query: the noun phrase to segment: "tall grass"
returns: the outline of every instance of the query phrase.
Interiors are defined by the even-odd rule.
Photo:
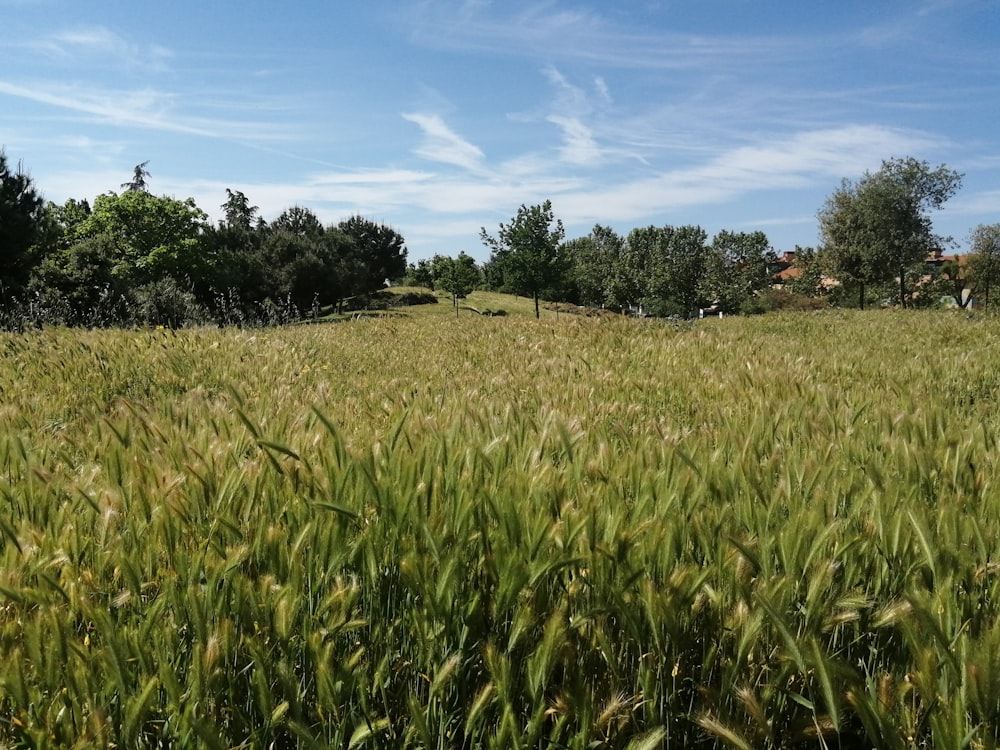
[[[263,331],[38,331],[0,339],[0,745],[16,747],[281,747],[570,748],[996,747],[1000,709],[1000,498],[996,484],[1000,332],[996,322],[938,315],[834,313],[704,321],[693,328],[622,320],[395,318]]]

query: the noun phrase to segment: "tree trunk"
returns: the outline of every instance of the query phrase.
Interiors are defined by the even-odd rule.
[[[865,286],[863,282],[859,284],[859,308],[864,311],[865,308]]]
[[[900,265],[899,272],[899,296],[900,306],[903,310],[906,308],[905,287],[905,269]]]
[[[535,316],[536,314],[536,319],[540,319],[539,304],[539,297],[537,291],[533,293]]]

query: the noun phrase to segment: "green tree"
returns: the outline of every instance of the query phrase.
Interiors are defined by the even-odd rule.
[[[473,257],[461,251],[456,258],[440,255],[436,255],[431,262],[434,276],[435,287],[451,293],[456,316],[458,316],[458,300],[467,297],[481,282],[481,274]]]
[[[122,302],[126,290],[124,282],[112,274],[113,257],[116,250],[113,239],[109,235],[101,234],[79,240],[65,247],[57,247],[48,253],[34,270],[29,287],[30,291],[40,300],[42,306],[51,310],[61,310],[61,323],[68,325],[106,326],[123,322]]]
[[[824,277],[822,256],[815,248],[795,246],[793,266],[799,273],[787,281],[785,285],[792,293],[803,296],[810,297],[822,296],[826,291],[823,286]]]
[[[337,224],[337,228],[353,241],[354,250],[363,270],[359,280],[359,293],[368,293],[382,288],[386,281],[395,281],[403,278],[406,273],[406,265],[407,251],[404,238],[390,226],[374,222],[359,216],[354,216]]]
[[[31,178],[19,163],[16,169],[11,168],[5,152],[0,148],[0,295],[0,299],[6,298],[9,293],[18,294],[27,282],[37,254],[36,244],[40,238],[45,211],[43,199],[37,191]]]
[[[262,251],[268,276],[264,293],[267,300],[283,303],[288,301],[303,313],[319,306],[339,305],[343,298],[355,292],[359,272],[351,239],[335,228],[324,229],[321,234],[296,234],[285,229],[271,229],[264,240]]]
[[[753,299],[771,284],[771,268],[777,260],[765,233],[758,231],[748,233],[723,230],[714,237],[709,248],[704,278],[701,287],[701,292],[705,300],[717,305],[721,312],[732,314],[749,309],[753,303]]]
[[[407,264],[406,284],[412,286],[421,286],[434,290],[434,273],[431,259],[420,259],[414,264]]]
[[[930,211],[940,208],[960,187],[961,175],[943,165],[933,169],[926,163],[912,158],[886,160],[876,173],[867,173],[855,183],[845,179],[838,190],[828,199],[818,215],[824,247],[832,263],[832,271],[839,279],[858,285],[860,306],[864,308],[866,287],[895,280],[898,285],[898,300],[901,307],[907,306],[907,270],[925,260],[929,253],[948,241],[933,234]]]
[[[605,300],[608,305],[623,311],[640,306],[649,295],[649,281],[658,233],[655,227],[633,229],[623,240],[620,250],[608,270]]]
[[[610,228],[597,224],[587,236],[565,242],[563,248],[566,254],[572,280],[577,290],[579,302],[588,305],[604,306],[609,303],[609,278],[612,271],[619,262],[624,245],[624,239]]]
[[[668,225],[660,229],[651,257],[649,287],[650,302],[660,314],[688,316],[704,305],[701,288],[708,265],[707,233],[699,226],[688,225],[675,228]]]
[[[283,232],[299,237],[320,237],[324,231],[323,224],[311,209],[299,206],[293,206],[284,210],[271,224],[271,228],[276,231]]]
[[[147,191],[148,185],[148,179],[151,175],[146,168],[149,162],[147,160],[135,166],[133,170],[133,176],[131,180],[121,184],[120,188],[129,192],[143,192]]]
[[[505,283],[519,293],[533,298],[536,318],[540,318],[539,305],[539,294],[544,289],[561,285],[567,271],[566,256],[561,250],[565,232],[562,222],[554,219],[551,202],[547,200],[542,204],[529,207],[523,204],[509,224],[499,224],[498,236],[494,237],[487,232],[485,228],[481,229],[481,240],[491,251],[491,262],[496,262],[504,278]]]
[[[274,275],[262,251],[265,238],[269,231],[266,226],[257,226],[248,231],[242,228],[233,228],[223,221],[216,226],[209,225],[200,238],[201,254],[206,270],[194,284],[196,294],[200,302],[214,311],[220,321],[235,322],[252,318],[252,308],[269,296],[269,287]]]
[[[224,213],[224,224],[227,228],[249,232],[256,222],[262,221],[258,218],[259,207],[251,206],[248,197],[241,191],[234,191],[226,187],[227,200],[221,206]]]
[[[106,235],[113,241],[112,274],[132,286],[149,283],[168,276],[182,282],[197,277],[206,271],[200,252],[200,238],[208,226],[206,215],[191,198],[183,201],[164,196],[155,196],[142,189],[118,194],[110,193],[101,195],[95,200],[92,213],[78,224],[77,233],[79,239]]]
[[[981,295],[984,308],[988,310],[991,290],[1000,282],[1000,223],[988,225],[979,225],[972,232],[970,238],[970,253],[966,260],[968,285],[974,295]]]

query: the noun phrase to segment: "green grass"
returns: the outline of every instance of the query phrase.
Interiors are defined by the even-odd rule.
[[[440,304],[352,322],[251,331],[37,331],[0,339],[0,746],[21,747],[746,747],[996,748],[1000,711],[1000,498],[997,473],[1000,324],[958,315],[842,312],[701,321],[694,325],[548,314],[535,322],[530,300],[472,296],[467,305],[508,311],[507,318],[489,318]]]
[[[328,315],[323,318],[326,322],[358,319],[368,317],[413,318],[450,316],[455,317],[455,308],[450,294],[439,290],[435,292],[423,287],[397,286],[382,292],[379,297],[391,306],[385,310],[362,310]],[[534,318],[534,304],[533,299],[514,295],[477,290],[458,301],[458,317],[480,316],[494,314]],[[409,305],[397,302],[410,294],[430,294],[437,298],[437,303]],[[540,310],[540,318],[554,320],[559,317],[556,312],[543,306]]]

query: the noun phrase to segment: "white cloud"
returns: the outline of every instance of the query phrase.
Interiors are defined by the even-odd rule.
[[[608,85],[602,77],[598,76],[594,78],[594,86],[597,93],[604,105],[611,105],[613,102],[613,98],[610,92]]]
[[[941,213],[948,216],[991,215],[1000,221],[1000,190],[986,190],[968,194],[959,194],[946,204]]]
[[[570,83],[566,77],[557,69],[552,66],[548,66],[543,69],[544,74],[556,91],[556,96],[553,107],[559,111],[577,113],[586,112],[591,109],[585,93],[581,88]]]
[[[425,0],[412,9],[400,13],[399,20],[415,42],[431,47],[464,51],[487,52],[544,60],[563,59],[617,67],[657,70],[690,70],[711,66],[723,66],[737,70],[751,64],[779,65],[793,54],[816,52],[816,41],[762,36],[711,36],[674,32],[622,29],[600,13],[563,9],[555,2],[531,3],[478,3],[458,13],[448,0]]]
[[[593,165],[601,161],[601,152],[590,130],[577,118],[551,115],[546,119],[559,126],[563,133],[564,143],[560,150],[562,160],[568,163],[578,165]]]
[[[450,129],[440,116],[414,113],[401,115],[406,120],[412,122],[420,127],[424,135],[424,140],[415,153],[422,158],[461,167],[474,172],[481,171],[484,155],[482,151]]]
[[[127,40],[104,26],[81,26],[52,33],[28,44],[53,58],[60,59],[75,63],[84,57],[90,61],[115,62],[130,70],[156,71],[161,72],[167,69],[167,62],[172,56],[171,51],[159,45],[144,46]]]
[[[175,112],[178,95],[149,88],[126,90],[98,89],[64,83],[37,82],[31,85],[22,85],[0,80],[0,93],[85,115],[119,126],[133,126],[161,131],[215,138],[244,139],[259,139],[279,137],[277,129],[272,126],[253,122],[226,120],[184,115]]]

